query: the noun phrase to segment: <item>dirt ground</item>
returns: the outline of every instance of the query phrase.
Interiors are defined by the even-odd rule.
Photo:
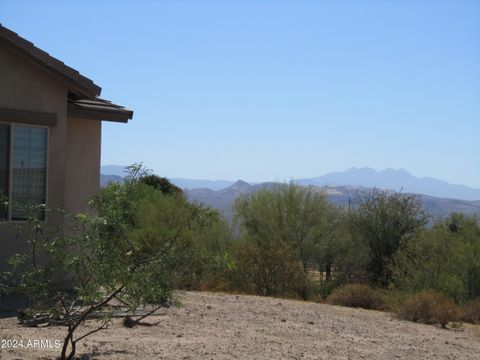
[[[193,359],[410,359],[480,359],[480,326],[466,325],[459,329],[444,330],[437,327],[397,320],[387,313],[296,301],[252,296],[197,292],[180,293],[182,308],[163,309],[147,321],[152,323],[159,322],[154,326],[139,326],[132,329],[123,328],[120,319],[115,319],[109,328],[86,338],[78,347],[78,354],[82,360],[91,359]],[[46,349],[45,346],[55,347],[55,340],[61,340],[65,330],[59,327],[37,328],[20,328],[15,318],[0,319],[0,359],[55,359],[59,353],[58,349]],[[23,340],[23,348],[9,348],[12,344],[5,340]],[[96,323],[89,321],[83,331],[91,330]],[[32,340],[44,340],[43,344],[35,346]]]

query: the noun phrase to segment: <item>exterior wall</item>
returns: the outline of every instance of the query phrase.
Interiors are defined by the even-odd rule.
[[[84,211],[88,208],[88,202],[98,191],[100,187],[100,166],[101,132],[101,121],[75,118],[68,118],[67,123],[67,149],[66,153],[67,159],[66,172],[65,201],[66,209],[73,214]]]
[[[47,203],[50,208],[65,208],[66,202],[65,183],[66,163],[67,157],[65,152],[67,136],[67,100],[68,90],[66,85],[12,51],[0,40],[0,107],[18,110],[53,113],[57,114],[57,125],[49,128],[47,184]],[[25,240],[18,237],[13,227],[0,223],[0,271],[6,267],[6,259],[26,246]],[[48,224],[57,224],[61,221],[60,217],[51,215],[47,217]]]

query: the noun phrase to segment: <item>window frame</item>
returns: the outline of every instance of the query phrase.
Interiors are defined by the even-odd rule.
[[[7,219],[0,219],[0,222],[17,223],[22,223],[26,221],[25,219],[18,219],[12,220],[12,207],[10,203],[12,198],[13,192],[13,161],[14,139],[14,127],[18,126],[45,129],[46,131],[46,157],[45,188],[45,206],[48,202],[48,198],[49,168],[50,128],[44,125],[38,125],[29,123],[13,122],[9,122],[0,120],[0,124],[9,126],[9,146],[8,169],[8,200],[9,204],[7,212]],[[38,220],[46,223],[48,215],[46,210],[42,219]]]

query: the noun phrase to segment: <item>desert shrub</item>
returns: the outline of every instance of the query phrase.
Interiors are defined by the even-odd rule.
[[[327,298],[327,302],[333,305],[337,305],[351,307],[357,307],[367,309],[374,309],[379,310],[384,308],[384,301],[381,295],[373,289],[367,285],[361,284],[348,284],[334,290],[331,295]]]
[[[480,298],[477,298],[467,303],[462,306],[462,320],[466,322],[473,323],[480,323]]]
[[[233,259],[235,267],[232,273],[232,287],[243,292],[252,293],[268,296],[290,296],[301,294],[305,287],[306,281],[301,264],[292,257],[292,253],[289,246],[282,242],[273,244],[269,243],[256,243],[248,241],[242,241],[235,245],[233,252]]]
[[[428,290],[429,291],[423,291],[408,298],[400,308],[398,312],[399,317],[403,319],[415,322],[420,322],[430,324],[439,323],[444,329],[450,321],[458,321],[460,314],[458,306],[452,301],[440,293]]]
[[[441,328],[446,328],[446,325],[450,322],[454,321],[458,321],[460,317],[460,310],[458,306],[452,301],[444,297],[443,301],[438,301],[433,308],[433,320],[438,323],[443,327]]]

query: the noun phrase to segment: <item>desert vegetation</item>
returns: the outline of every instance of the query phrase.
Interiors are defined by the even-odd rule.
[[[19,294],[28,299],[28,306],[18,314],[23,326],[56,325],[66,328],[60,358],[71,359],[75,356],[77,343],[102,329],[121,308],[125,326],[133,327],[159,308],[176,304],[175,290],[208,290],[294,298],[360,308],[393,311],[402,319],[445,327],[451,322],[480,322],[480,227],[477,218],[456,214],[433,222],[414,195],[376,190],[354,199],[346,209],[332,205],[318,189],[299,186],[293,183],[278,185],[237,199],[234,206],[235,222],[231,227],[217,211],[201,204],[189,202],[181,191],[167,180],[144,172],[140,165],[129,167],[129,176],[124,184],[109,183],[91,202],[93,212],[73,215],[62,212],[65,220],[63,227],[49,228],[32,216],[17,229],[29,240],[30,250],[11,259],[12,270],[2,276],[2,292]],[[98,326],[82,331],[83,323],[90,318],[98,319]]]
[[[296,296],[305,299],[327,299],[330,303],[347,306],[382,309],[397,312],[401,318],[430,323],[435,321],[444,327],[448,322],[462,319],[475,319],[475,315],[464,315],[475,313],[478,306],[480,278],[480,227],[477,218],[454,213],[447,218],[434,220],[425,212],[415,195],[375,190],[353,200],[347,209],[328,204],[324,195],[314,188],[300,187],[292,183],[264,190],[238,200],[235,205],[237,223],[240,227],[240,236],[232,248],[233,261],[236,266],[232,272],[233,288],[264,295]],[[409,306],[420,299],[426,299],[435,315],[408,316]]]

